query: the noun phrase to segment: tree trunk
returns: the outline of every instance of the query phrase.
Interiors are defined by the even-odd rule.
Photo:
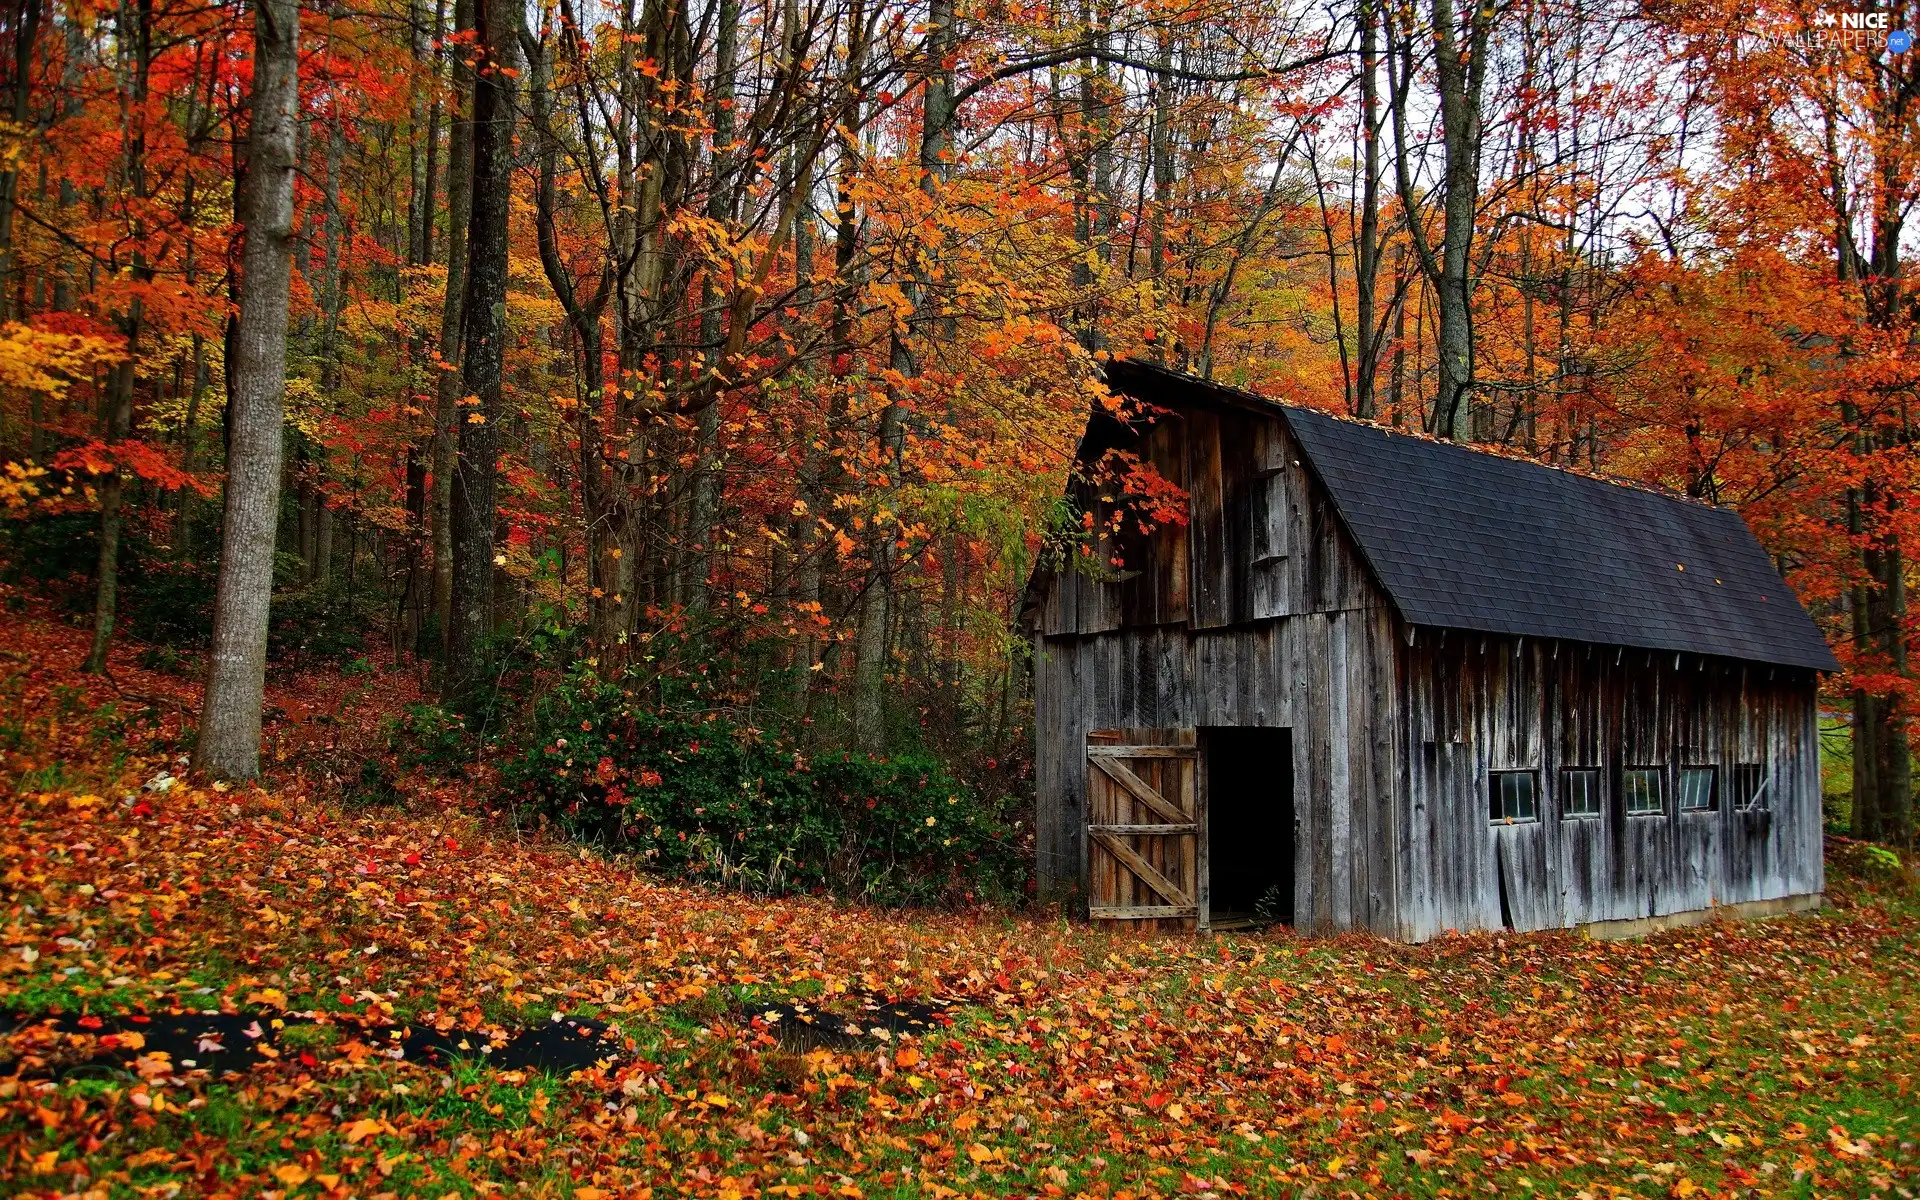
[[[447,177],[448,212],[447,271],[439,344],[440,359],[432,469],[433,607],[444,654],[451,627],[453,551],[451,506],[459,417],[457,401],[462,397],[461,362],[468,259],[467,232],[471,208],[473,129],[470,109],[473,79],[464,59],[467,50],[463,41],[450,56],[454,95],[450,126]],[[464,33],[473,27],[473,6],[480,0],[455,0],[455,33]]]
[[[1478,203],[1478,170],[1482,133],[1482,95],[1496,6],[1476,3],[1466,23],[1464,43],[1453,0],[1432,0],[1431,24],[1443,146],[1442,239],[1436,254],[1424,232],[1409,159],[1408,108],[1416,68],[1410,12],[1387,19],[1389,77],[1398,189],[1409,237],[1433,292],[1438,313],[1437,352],[1438,384],[1432,430],[1440,436],[1464,441],[1470,433],[1468,406],[1474,381],[1470,249]]]
[[[1164,287],[1168,261],[1167,221],[1175,182],[1173,148],[1173,128],[1174,110],[1172,64],[1174,31],[1170,26],[1156,27],[1157,49],[1156,70],[1153,86],[1152,122],[1149,135],[1149,164],[1153,182],[1153,199],[1149,222],[1150,269],[1152,278]],[[1171,330],[1156,338],[1156,356],[1164,360],[1173,347],[1174,338]]]
[[[83,668],[87,673],[102,674],[107,672],[108,656],[117,613],[118,558],[123,519],[122,508],[124,489],[124,475],[117,463],[102,481],[93,636],[90,651]],[[130,322],[133,332],[128,345],[129,358],[113,368],[108,395],[106,441],[111,446],[123,440],[130,430],[140,306],[136,300]]]
[[[1379,211],[1380,145],[1381,124],[1378,85],[1378,20],[1375,0],[1361,0],[1359,18],[1361,27],[1360,60],[1362,157],[1361,211],[1355,259],[1356,327],[1355,415],[1368,420],[1375,416],[1377,405],[1375,393],[1379,362],[1379,339],[1376,324],[1376,288],[1380,262]]]
[[[331,562],[333,555],[333,515],[324,490],[317,485],[312,491],[315,530],[312,578],[315,583],[326,584],[331,579]]]
[[[685,574],[686,602],[695,613],[704,614],[711,607],[710,584],[712,549],[722,490],[718,443],[721,426],[721,400],[736,364],[717,360],[722,337],[722,296],[709,269],[703,289],[701,336],[702,351],[716,357],[707,366],[712,375],[705,402],[696,414],[695,464],[690,497],[688,566]],[[711,179],[707,209],[707,218],[721,224],[732,221],[734,113],[737,38],[741,9],[739,0],[719,0],[715,36],[715,72],[712,93]]]
[[[233,378],[225,512],[208,681],[194,762],[202,770],[221,777],[248,778],[257,774],[282,453],[287,330],[293,227],[293,192],[298,96],[298,5],[292,0],[256,0],[254,82],[245,187],[238,214],[245,230],[244,275]]]
[[[132,50],[126,114],[131,123],[126,131],[127,147],[122,167],[131,205],[132,245],[131,276],[142,284],[152,279],[143,248],[146,229],[142,203],[146,197],[145,156],[145,110],[152,53],[152,0],[141,0],[136,7],[120,9],[121,37]],[[84,669],[91,673],[105,673],[117,610],[118,554],[122,525],[123,471],[117,461],[102,486],[93,642]],[[136,367],[143,328],[144,304],[136,297],[118,317],[118,323],[126,339],[127,360],[114,369],[104,433],[107,443],[116,444],[131,432]],[[134,28],[125,28],[130,14]]]
[[[484,645],[492,624],[497,479],[508,274],[508,234],[516,83],[520,71],[519,0],[480,0],[476,21],[482,57],[474,79],[471,213],[467,241],[468,263],[462,345],[462,396],[470,400],[456,422],[458,431],[451,500],[452,561],[451,606],[443,696],[454,706],[471,709],[485,674]]]
[[[612,286],[611,271],[604,266],[594,295],[582,301],[562,256],[556,220],[556,179],[560,146],[552,128],[551,73],[543,59],[532,72],[532,114],[541,139],[540,168],[535,196],[537,245],[546,277],[580,345],[581,395],[573,415],[578,446],[581,500],[587,562],[588,642],[593,655],[610,678],[620,670],[618,608],[613,600],[616,546],[608,506],[607,468],[602,425],[605,403],[602,317]],[[577,30],[567,21],[561,34],[574,46],[576,64],[582,55]],[[579,115],[584,129],[591,115],[583,110]]]
[[[1474,372],[1470,263],[1470,248],[1475,224],[1481,128],[1481,97],[1494,5],[1477,3],[1468,24],[1467,61],[1463,63],[1451,0],[1435,0],[1436,63],[1441,95],[1441,119],[1445,152],[1442,266],[1437,288],[1439,308],[1438,350],[1442,427],[1450,439],[1462,440],[1469,435],[1469,411]]]
[[[27,126],[30,109],[33,61],[41,16],[40,0],[24,0],[17,13],[14,43],[13,86],[11,117],[16,130]],[[7,285],[12,273],[12,245],[15,199],[19,183],[19,170],[15,167],[0,173],[0,320],[17,314],[10,312],[9,301],[12,291]]]
[[[1914,450],[1915,434],[1909,409],[1871,392],[1842,402],[1841,413],[1862,478],[1847,491],[1848,532],[1859,547],[1860,580],[1853,589],[1854,672],[1900,681],[1854,690],[1854,828],[1858,835],[1909,847],[1912,837],[1912,759],[1902,685],[1910,676],[1905,558],[1899,527],[1901,506],[1909,501],[1908,491],[1884,464],[1889,456]],[[1863,257],[1852,239],[1844,168],[1836,143],[1837,113],[1825,113],[1830,168],[1843,185],[1834,193],[1839,281],[1859,287],[1867,324],[1890,343],[1908,340],[1902,329],[1914,297],[1899,262],[1909,191],[1910,87],[1878,91],[1872,117],[1875,134],[1868,176],[1872,179],[1871,250]]]

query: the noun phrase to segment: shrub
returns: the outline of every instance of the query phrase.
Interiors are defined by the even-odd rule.
[[[320,663],[339,663],[362,655],[367,634],[379,617],[377,604],[364,594],[351,594],[343,582],[337,577],[275,592],[272,600],[269,635],[269,658],[277,664],[297,669]]]
[[[362,760],[357,778],[349,782],[343,790],[343,797],[350,804],[366,806],[391,806],[399,803],[403,798],[390,767],[377,757],[370,757]]]
[[[404,766],[444,770],[472,758],[472,751],[464,721],[459,716],[433,704],[420,703],[407,705],[389,728],[388,743]]]
[[[173,560],[146,553],[123,563],[122,581],[129,594],[128,617],[131,631],[144,642],[173,649],[202,647],[210,643],[212,628],[212,603],[217,584],[217,560]]]
[[[73,604],[90,603],[89,584],[97,565],[97,514],[75,511],[0,520],[0,547],[6,552],[0,562],[0,578],[8,582],[31,581]]]
[[[128,632],[141,641],[178,650],[202,647],[210,640],[213,598],[217,575],[217,556],[190,557],[154,543],[147,529],[136,519],[123,528],[118,569],[120,615]],[[32,583],[57,606],[76,617],[90,614],[95,601],[95,575],[98,564],[98,514],[82,511],[0,520],[0,581]]]
[[[581,671],[569,675],[536,705],[530,736],[536,739],[504,772],[515,797],[574,834],[638,856],[664,872],[768,894],[824,890],[887,905],[1017,899],[1026,878],[1017,803],[1010,798],[988,798],[954,779],[936,759],[912,754],[881,760],[837,751],[806,757],[783,738],[739,727],[722,718],[663,715],[645,710],[620,688]]]
[[[150,644],[139,650],[135,657],[136,664],[143,669],[176,676],[187,676],[195,673],[195,664],[171,644]]]

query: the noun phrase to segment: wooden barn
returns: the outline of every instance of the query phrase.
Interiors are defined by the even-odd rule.
[[[1108,385],[1151,406],[1138,420],[1095,413],[1078,449],[1082,464],[1125,451],[1186,492],[1186,520],[1102,534],[1092,568],[1036,573],[1027,602],[1035,645],[1038,870],[1043,888],[1081,890],[1091,917],[1149,928],[1225,928],[1263,916],[1315,931],[1362,929],[1413,942],[1455,931],[1572,927],[1623,934],[1720,911],[1744,916],[1818,906],[1823,885],[1816,695],[1819,672],[1838,668],[1825,642],[1740,517],[1726,509],[1290,407],[1137,362],[1111,364]],[[1081,481],[1070,498],[1104,531],[1125,497]]]

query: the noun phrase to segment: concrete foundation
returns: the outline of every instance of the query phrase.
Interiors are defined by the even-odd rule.
[[[1751,901],[1642,918],[1593,922],[1578,926],[1578,932],[1585,937],[1607,940],[1632,938],[1712,921],[1763,918],[1818,910],[1824,902],[1824,893],[1810,893],[1773,899]]]

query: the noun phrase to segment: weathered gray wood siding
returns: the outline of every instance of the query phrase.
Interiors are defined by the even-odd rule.
[[[1108,581],[1076,571],[1053,578],[1037,621],[1035,672],[1038,871],[1045,890],[1085,880],[1086,738],[1094,729],[1160,730],[1231,726],[1291,727],[1296,829],[1295,918],[1302,927],[1400,929],[1392,849],[1399,841],[1394,794],[1404,726],[1396,709],[1396,621],[1276,421],[1247,414],[1201,412],[1164,418],[1135,451],[1189,493],[1189,523],[1164,526],[1145,538],[1121,537],[1122,578]],[[1089,491],[1080,497],[1103,525],[1112,509]]]
[[[1085,883],[1086,743],[1092,730],[1181,731],[1216,726],[1290,727],[1293,736],[1296,923],[1312,930],[1364,928],[1418,942],[1450,930],[1559,928],[1823,890],[1814,673],[1633,650],[1420,628],[1410,639],[1278,421],[1251,413],[1195,411],[1165,416],[1133,450],[1189,495],[1188,520],[1142,535],[1131,526],[1101,540],[1097,554],[1123,560],[1117,573],[1062,572],[1049,580],[1035,621],[1037,868],[1043,890]],[[1540,818],[1497,826],[1488,815],[1493,770],[1537,771]],[[1666,809],[1658,816],[1626,816],[1620,789],[1623,769],[1656,765],[1666,773]],[[1602,812],[1598,818],[1562,818],[1563,768],[1599,769]],[[1679,812],[1678,769],[1695,765],[1719,767],[1717,808],[1710,812]],[[1759,809],[1740,812],[1732,801],[1733,766],[1762,763],[1768,792]],[[1115,505],[1084,485],[1075,497],[1105,529]]]
[[[1675,654],[1422,629],[1402,654],[1408,756],[1401,844],[1403,938],[1420,941],[1448,930],[1537,929],[1668,914],[1723,904],[1812,893],[1824,889],[1814,674]],[[1508,824],[1490,820],[1491,773],[1502,770],[1537,771],[1541,809],[1537,821]],[[1621,790],[1622,772],[1630,767],[1658,767],[1666,773],[1665,807],[1659,815],[1628,816]],[[1564,770],[1598,768],[1602,814],[1591,818],[1564,816]],[[1718,767],[1716,808],[1706,812],[1679,811],[1678,774],[1686,766]],[[1763,765],[1768,791],[1757,809],[1741,812],[1733,802],[1733,767],[1746,762]]]

